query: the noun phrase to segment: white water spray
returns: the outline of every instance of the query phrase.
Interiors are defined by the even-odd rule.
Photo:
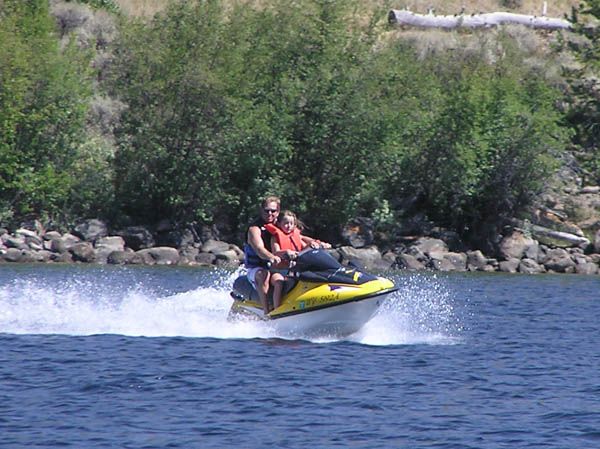
[[[247,321],[229,322],[227,318],[232,301],[229,295],[229,288],[235,275],[225,274],[209,287],[200,287],[187,291],[163,296],[141,285],[125,285],[105,279],[101,282],[88,277],[81,279],[74,275],[60,283],[42,282],[38,280],[13,279],[0,286],[0,332],[18,334],[55,334],[78,335],[113,334],[154,337],[165,336],[234,339],[269,338],[283,338],[267,322]],[[457,341],[459,331],[453,309],[453,297],[447,288],[433,276],[411,276],[396,279],[400,289],[362,330],[347,340],[372,345],[417,344],[450,344]],[[339,341],[339,339],[311,339],[315,342]]]

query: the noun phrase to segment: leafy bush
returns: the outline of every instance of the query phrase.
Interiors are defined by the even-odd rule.
[[[600,84],[598,80],[600,75],[600,31],[597,26],[588,26],[584,23],[591,18],[595,20],[600,19],[600,0],[586,0],[579,8],[579,16],[584,20],[578,21],[578,15],[575,15],[575,30],[587,40],[585,45],[573,46],[574,53],[582,63],[582,68],[573,70],[569,73],[571,94],[568,98],[570,108],[567,115],[568,122],[574,131],[573,143],[578,151],[578,158],[587,174],[587,182],[594,184],[600,184],[600,126]]]
[[[72,45],[60,52],[53,19],[48,14],[48,2],[44,0],[24,2],[16,0],[4,0],[0,25],[0,86],[0,202],[4,217],[18,219],[30,214],[37,215],[47,215],[58,214],[66,205],[72,180],[69,170],[75,158],[75,149],[83,137],[83,128],[86,110],[86,100],[90,93],[87,69],[89,59]]]
[[[469,51],[440,54],[432,52],[419,61],[414,45],[401,41],[392,43],[382,40],[376,17],[366,17],[355,2],[304,2],[300,5],[276,0],[256,8],[247,3],[227,9],[219,2],[176,2],[150,23],[128,22],[119,44],[111,88],[128,105],[118,137],[116,160],[118,197],[128,215],[139,221],[154,221],[167,215],[182,220],[217,221],[242,230],[262,195],[273,192],[282,195],[286,206],[298,210],[315,232],[335,237],[340,225],[355,215],[379,217],[384,210],[387,226],[406,198],[418,193],[418,208],[439,222],[467,232],[481,221],[494,221],[518,211],[537,192],[551,167],[553,155],[563,140],[554,106],[558,93],[524,63],[524,57],[508,37],[504,37],[494,58]]]
[[[523,56],[509,39],[500,39],[502,56],[493,64],[485,63],[484,57],[465,54],[436,55],[424,61],[425,70],[435,74],[438,85],[438,102],[431,120],[425,123],[415,143],[416,149],[401,159],[400,176],[392,183],[393,193],[402,197],[416,192],[420,201],[418,207],[431,218],[468,236],[490,223],[500,224],[502,219],[517,213],[540,191],[553,166],[554,157],[564,144],[566,135],[559,125],[560,115],[554,106],[560,97],[560,92],[550,87],[536,72],[527,69],[522,60]]]

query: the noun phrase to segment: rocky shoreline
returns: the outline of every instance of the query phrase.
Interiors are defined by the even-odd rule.
[[[370,270],[391,270],[395,269],[415,271],[424,270],[447,272],[494,272],[534,274],[543,273],[573,273],[591,275],[600,274],[600,231],[597,232],[593,243],[583,236],[555,230],[525,222],[509,227],[499,241],[497,254],[492,258],[477,250],[457,250],[452,233],[446,233],[440,238],[429,236],[404,236],[393,249],[380,249],[372,243],[371,231],[363,226],[351,226],[344,234],[347,245],[335,247],[330,252],[343,263],[353,263]],[[0,263],[87,263],[121,265],[160,265],[236,267],[243,262],[243,252],[237,245],[219,240],[210,232],[198,233],[191,226],[182,231],[160,226],[152,233],[146,227],[134,226],[109,236],[106,224],[99,220],[85,220],[70,232],[45,231],[38,222],[10,233],[0,228]]]

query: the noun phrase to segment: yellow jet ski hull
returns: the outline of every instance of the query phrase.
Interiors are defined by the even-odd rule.
[[[331,283],[321,283],[299,280],[283,298],[281,306],[264,315],[261,304],[255,300],[235,300],[232,306],[230,316],[245,316],[269,321],[277,331],[287,335],[298,336],[343,336],[355,333],[367,323],[376,313],[379,308],[390,295],[397,290],[392,281],[381,277],[380,276],[361,284]],[[363,276],[359,271],[353,270],[350,273],[354,276]]]

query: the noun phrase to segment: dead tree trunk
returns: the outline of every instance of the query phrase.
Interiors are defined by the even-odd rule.
[[[564,19],[534,16],[504,12],[500,12],[476,14],[470,15],[466,14],[439,16],[431,14],[419,14],[406,10],[391,10],[388,15],[388,20],[391,24],[430,28],[443,28],[445,29],[491,27],[506,24],[519,24],[534,28],[551,29],[571,29],[571,23]]]

